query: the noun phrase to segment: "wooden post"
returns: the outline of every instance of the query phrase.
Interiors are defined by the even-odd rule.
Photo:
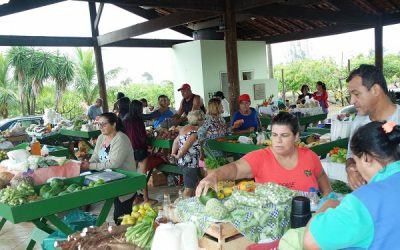
[[[375,27],[374,32],[375,30],[375,66],[382,70],[383,72],[383,30],[382,21],[380,17],[379,20]]]
[[[281,71],[282,87],[282,99],[284,100],[282,100],[285,105],[286,105],[286,98],[285,91],[286,93],[285,86],[284,74],[284,70],[282,67]],[[278,99],[277,100],[280,98],[278,97],[277,97]]]
[[[229,91],[230,95],[229,99],[231,116],[239,109],[238,98],[240,94],[239,76],[238,69],[237,46],[236,19],[233,4],[231,0],[225,0],[225,4],[224,21],[226,30],[225,31],[225,45],[226,51],[227,71],[229,86]]]
[[[104,70],[102,56],[101,47],[98,46],[98,43],[97,38],[99,34],[98,29],[95,25],[97,13],[96,15],[96,9],[95,2],[89,2],[89,7],[91,26],[92,36],[94,44],[94,52],[96,64],[96,69],[98,81],[100,98],[104,99],[103,100],[103,112],[108,112],[108,106],[107,93],[105,81]]]
[[[267,56],[268,70],[268,74],[270,79],[273,79],[274,77],[273,67],[272,54],[271,44],[267,44]]]

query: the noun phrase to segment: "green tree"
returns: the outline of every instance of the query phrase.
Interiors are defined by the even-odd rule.
[[[18,99],[13,81],[13,80],[8,78],[9,65],[5,57],[0,53],[0,114],[3,118],[7,118],[9,114],[10,109],[17,106],[18,104]]]
[[[67,57],[63,55],[60,55],[57,51],[57,55],[54,58],[54,62],[55,66],[51,76],[54,80],[56,85],[55,98],[55,110],[58,111],[59,106],[62,101],[63,94],[64,94],[67,86],[74,78],[74,63]]]
[[[18,94],[20,102],[21,108],[21,112],[24,116],[26,113],[26,109],[24,108],[26,96],[25,91],[26,79],[25,73],[28,67],[28,62],[30,57],[33,52],[33,49],[24,47],[13,47],[7,51],[7,60],[9,61],[10,65],[14,67],[14,73],[16,80],[17,78],[18,86]]]

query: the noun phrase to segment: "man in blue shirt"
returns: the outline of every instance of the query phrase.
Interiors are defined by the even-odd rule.
[[[98,98],[95,104],[90,106],[87,111],[87,116],[89,120],[95,120],[97,116],[101,115],[103,113],[102,106],[103,100],[100,98]]]

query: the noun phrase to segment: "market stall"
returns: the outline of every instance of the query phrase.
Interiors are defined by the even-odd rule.
[[[317,123],[317,122],[325,120],[327,118],[327,114],[318,114],[314,115],[304,116],[299,117],[299,121],[300,125],[305,125],[313,123]],[[271,124],[272,120],[271,116],[261,116],[260,119],[262,126],[268,127]]]
[[[69,136],[68,137],[71,144],[73,141],[80,140],[84,141],[91,149],[94,149],[95,144],[94,146],[90,141],[90,139],[95,138],[96,138],[101,134],[100,130],[87,131],[73,130],[65,129],[61,129],[60,132],[61,135]]]
[[[101,226],[104,222],[112,206],[114,198],[124,195],[136,192],[136,191],[145,187],[145,176],[135,172],[130,172],[119,169],[113,169],[113,171],[125,175],[124,178],[100,185],[91,185],[87,188],[81,188],[77,190],[55,196],[44,197],[40,198],[39,195],[42,190],[43,185],[34,187],[35,199],[29,202],[25,202],[14,206],[0,201],[0,217],[2,217],[0,224],[0,231],[7,220],[14,224],[25,222],[31,222],[39,229],[47,233],[55,232],[53,226],[67,235],[72,234],[73,230],[66,225],[56,215],[57,213],[95,203],[101,201],[105,201],[101,211],[96,222],[96,226]],[[78,177],[65,180],[69,187],[75,184],[75,186],[84,186],[85,176]],[[36,243],[32,239],[27,248],[31,250]],[[47,223],[50,222],[52,226]]]
[[[49,155],[54,156],[60,157],[64,157],[69,158],[70,155],[68,149],[60,146],[54,146],[41,144],[41,148],[43,148],[45,146],[46,146],[49,152]],[[29,143],[22,143],[17,145],[13,148],[9,150],[26,149],[29,145]]]

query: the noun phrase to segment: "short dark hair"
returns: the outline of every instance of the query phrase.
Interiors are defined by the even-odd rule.
[[[119,117],[122,118],[127,114],[128,114],[129,110],[130,100],[128,97],[121,97],[117,102]]]
[[[118,131],[125,132],[125,130],[121,120],[115,113],[109,112],[105,112],[100,115],[100,117],[103,117],[107,119],[108,123],[112,124],[110,125],[116,124],[116,130]]]
[[[143,102],[148,102],[147,99],[143,98],[141,98],[140,101]]]
[[[373,121],[363,126],[356,130],[351,140],[350,148],[355,156],[361,157],[363,153],[369,154],[376,158],[380,159],[384,161],[393,160],[400,160],[400,128],[397,124],[390,133],[386,133],[382,127],[385,122]]]
[[[162,98],[167,98],[168,100],[168,97],[167,96],[162,94],[163,95],[159,95],[158,97],[158,100]]]
[[[120,98],[125,97],[125,94],[121,92],[118,92],[117,95],[117,100],[122,99]]]
[[[306,84],[304,84],[303,86],[302,84],[301,91],[303,94],[304,89],[307,88],[309,89],[309,86]]]
[[[271,127],[275,125],[284,125],[289,126],[294,135],[295,135],[300,132],[299,131],[300,126],[297,117],[287,112],[280,112],[279,114],[275,116],[272,120]]]
[[[362,83],[369,91],[371,88],[374,84],[378,84],[383,90],[386,95],[389,95],[387,84],[382,71],[377,67],[373,65],[363,64],[362,63],[359,67],[350,72],[349,76],[347,77],[346,82],[350,82],[354,77],[358,76],[362,78]]]
[[[215,91],[214,97],[220,97],[221,99],[225,99],[224,93],[221,91],[217,91],[216,93]]]

